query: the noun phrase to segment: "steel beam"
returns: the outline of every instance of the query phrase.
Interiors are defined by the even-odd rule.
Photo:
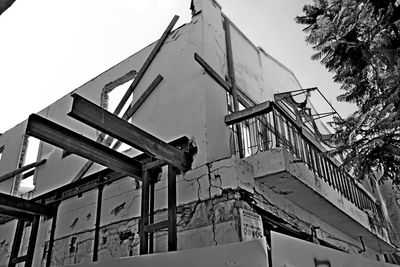
[[[35,215],[46,216],[50,217],[54,215],[53,209],[32,201],[5,194],[0,193],[0,209],[3,209],[6,214],[11,216],[12,214],[19,215],[17,214],[28,215]]]
[[[33,114],[29,117],[27,126],[26,133],[48,143],[93,161],[123,174],[134,177],[139,180],[142,180],[141,176],[142,164],[139,162],[129,157],[79,134],[35,114]]]
[[[172,146],[156,137],[103,109],[95,104],[76,94],[71,97],[75,98],[74,99],[71,112],[68,115],[109,135],[114,137],[131,146],[142,151],[147,154],[166,162],[181,170],[185,171],[189,169],[191,164],[188,153],[182,151]]]

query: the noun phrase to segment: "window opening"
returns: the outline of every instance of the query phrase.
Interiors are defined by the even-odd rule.
[[[1,162],[3,152],[4,150],[4,146],[1,146],[0,149],[0,160]]]
[[[40,144],[40,140],[30,136],[26,137],[24,146],[22,159],[23,163],[21,167],[37,162],[38,158]],[[35,189],[35,183],[34,179],[35,169],[30,169],[20,175],[17,179],[17,195],[23,195],[29,193]]]
[[[107,109],[109,112],[113,113],[121,100],[126,92],[132,83],[130,79],[130,81],[124,83],[111,89],[107,88],[108,89],[104,91],[104,96],[103,107]],[[123,117],[122,116],[130,106],[132,104],[133,98],[133,94],[131,94],[124,106],[119,115],[119,117]]]

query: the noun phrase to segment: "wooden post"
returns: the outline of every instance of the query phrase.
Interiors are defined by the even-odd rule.
[[[176,251],[177,249],[177,202],[176,204],[177,198],[176,193],[176,170],[174,166],[168,165],[168,251]]]
[[[96,218],[94,236],[94,244],[92,261],[95,262],[98,260],[98,253],[99,241],[100,227],[101,215],[102,201],[103,185],[99,185],[98,190],[98,194],[96,212]]]
[[[145,226],[149,224],[149,191],[150,179],[149,170],[143,170],[142,192],[141,203],[141,211],[140,232],[140,255],[148,254],[148,234],[145,230]]]

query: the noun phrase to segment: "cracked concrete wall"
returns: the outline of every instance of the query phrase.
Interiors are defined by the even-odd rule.
[[[239,199],[238,195],[233,192],[227,192],[209,199],[196,201],[178,206],[178,250],[216,245],[240,241],[239,218],[239,212],[238,208],[249,207]],[[139,216],[126,216],[127,210],[137,208],[133,206],[125,206],[117,213],[111,214],[118,219],[111,221],[107,219],[108,215],[104,208],[100,231],[99,260],[128,256],[138,255],[140,242],[138,228]],[[59,266],[67,264],[79,263],[91,261],[94,237],[93,224],[86,220],[84,215],[87,211],[81,210],[78,222],[72,217],[66,214],[62,217],[69,220],[63,223],[70,226],[71,219],[76,227],[67,231],[60,230],[56,232],[56,239],[53,251],[52,265]],[[167,251],[166,231],[160,231],[155,234],[155,252],[162,252]],[[41,239],[41,243],[36,246],[35,263],[44,265],[46,260],[46,253],[43,248],[47,245],[47,239]],[[167,209],[160,209],[155,216],[156,221],[164,220],[167,216]],[[103,200],[105,205],[115,207],[114,203],[109,203],[110,198]],[[113,196],[121,201],[125,201],[124,197],[117,194]],[[112,186],[115,194],[118,185]],[[79,199],[75,198],[73,202],[79,203]]]

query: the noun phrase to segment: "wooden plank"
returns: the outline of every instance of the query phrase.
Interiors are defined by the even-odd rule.
[[[170,165],[168,165],[168,251],[176,251],[177,249],[177,201],[176,180],[176,171],[174,167]]]
[[[27,255],[22,255],[24,256],[20,256],[12,259],[12,263],[15,264],[21,263],[26,261],[27,259]]]
[[[132,83],[125,94],[124,95],[117,107],[113,113],[114,115],[118,115],[121,111],[124,106],[132,93],[135,89],[139,83],[141,79],[159,51],[167,38],[169,34],[172,30],[175,24],[179,18],[176,14],[154,47],[150,54],[141,68],[134,79]]]
[[[111,149],[90,139],[35,114],[32,114],[29,118],[26,133],[39,139],[93,161],[121,173],[135,178],[141,180],[141,163],[125,155]]]
[[[168,227],[168,220],[164,220],[166,221],[163,221],[147,225],[144,227],[144,231],[149,233],[161,230],[162,229],[164,229]]]
[[[187,153],[179,150],[158,138],[133,125],[105,110],[95,104],[76,94],[73,95],[74,100],[71,112],[68,115],[107,134],[116,138],[123,142],[152,156],[158,159],[160,159],[186,172],[191,166],[191,161]]]
[[[133,106],[130,106],[122,117],[123,120],[129,120],[132,116],[140,107],[151,93],[158,85],[162,80],[164,78],[160,75],[158,75],[149,86],[145,91],[141,97],[137,100]],[[93,161],[89,161],[85,163],[85,164],[76,175],[73,179],[73,181],[75,181],[81,179],[90,168],[93,164]],[[105,134],[101,133],[97,139],[96,141],[100,142],[104,142],[105,145],[110,146],[114,138],[109,136],[104,141]],[[113,147],[111,148],[115,150],[116,150],[120,147],[121,143],[120,141],[117,141]]]
[[[231,93],[231,89],[230,84],[223,79],[201,56],[196,53],[194,54],[194,58],[213,79],[221,86],[227,91]]]
[[[271,109],[270,100],[265,102],[240,111],[235,112],[225,116],[225,122],[227,125],[231,125],[245,120],[254,117],[258,116],[263,115],[271,111]]]
[[[1,176],[0,178],[0,182],[4,181],[24,172],[31,169],[44,164],[46,161],[46,159],[42,159],[42,160],[27,165],[10,172],[6,174]]]
[[[23,214],[34,215],[47,216],[51,217],[54,213],[53,209],[37,203],[33,202],[33,201],[20,198],[2,193],[0,193],[0,208],[1,208],[7,211],[14,212],[18,212]]]

